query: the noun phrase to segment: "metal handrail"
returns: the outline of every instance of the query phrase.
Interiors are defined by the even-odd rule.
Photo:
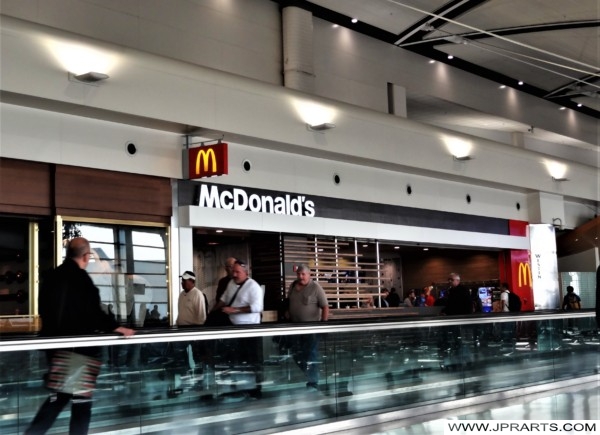
[[[162,331],[150,330],[142,330],[132,337],[125,337],[108,334],[89,336],[50,338],[38,338],[40,337],[10,339],[5,337],[0,337],[0,352],[54,349],[67,347],[72,348],[95,346],[106,346],[201,340],[225,339],[251,337],[266,337],[318,333],[323,334],[374,331],[393,329],[412,329],[449,326],[471,326],[498,323],[520,322],[595,317],[593,309],[567,312],[561,311],[530,313],[499,313],[465,316],[441,316],[434,318],[399,318],[391,321],[373,322],[350,323],[346,322],[308,323],[302,325],[286,323],[265,325],[228,327],[223,329],[201,327],[180,329],[174,328]]]

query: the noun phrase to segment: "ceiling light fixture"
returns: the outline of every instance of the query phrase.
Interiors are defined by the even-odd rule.
[[[519,81],[518,84],[519,85],[521,86],[525,83],[523,81]]]
[[[578,103],[577,106],[577,107],[581,107],[584,105],[582,103]]]
[[[356,18],[354,18],[350,21],[355,24],[356,23],[358,22],[358,19]]]
[[[449,55],[446,57],[450,60],[451,60],[455,57],[453,55]]]
[[[499,88],[501,89],[505,89],[506,87],[506,85],[500,85]]]
[[[435,60],[431,59],[431,61],[430,59],[428,63],[430,64],[434,64],[435,62]]]
[[[318,132],[324,132],[324,131],[332,129],[336,127],[336,125],[331,123],[321,123],[323,124],[314,125],[306,124],[307,128],[309,131]]]
[[[558,109],[560,110],[563,111],[561,110],[566,110],[566,107],[562,106]]]
[[[107,74],[96,72],[91,71],[86,73],[76,75],[72,73],[69,73],[69,79],[72,80],[88,84],[95,84],[99,82],[103,81],[109,78]]]

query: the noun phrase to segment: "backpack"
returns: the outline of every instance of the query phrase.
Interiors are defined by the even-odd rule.
[[[577,295],[573,293],[569,293],[567,296],[567,300],[569,307],[570,310],[578,310],[581,308],[580,303],[577,298]]]
[[[517,312],[521,311],[521,307],[522,305],[520,297],[513,292],[508,292],[508,301],[509,311],[512,312]]]

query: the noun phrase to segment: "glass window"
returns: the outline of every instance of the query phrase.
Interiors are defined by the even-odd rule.
[[[138,327],[143,326],[155,326],[161,324],[168,324],[169,309],[168,274],[168,241],[166,228],[145,227],[96,223],[64,222],[63,227],[63,259],[66,252],[66,235],[70,238],[80,236],[89,240],[91,255],[87,270],[95,284],[99,289],[103,308],[108,312],[113,314],[120,323]]]

